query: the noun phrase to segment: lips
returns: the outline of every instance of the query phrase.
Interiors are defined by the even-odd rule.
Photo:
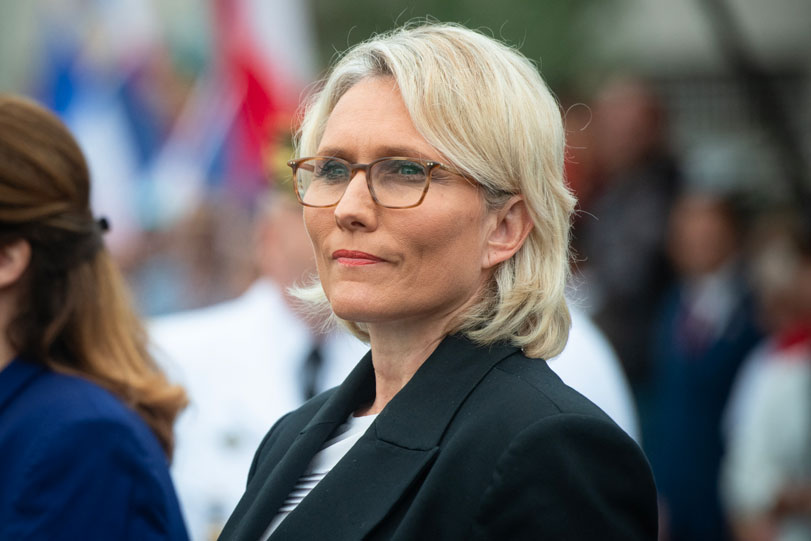
[[[385,260],[375,256],[364,252],[351,250],[338,250],[332,253],[333,259],[344,265],[351,266],[369,265],[382,262]]]

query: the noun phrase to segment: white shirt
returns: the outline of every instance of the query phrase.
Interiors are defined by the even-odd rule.
[[[754,380],[744,389],[746,405],[737,412],[736,424],[731,425],[727,453],[722,466],[721,486],[724,502],[733,515],[743,516],[767,513],[776,500],[779,491],[790,484],[811,483],[811,348],[806,343],[782,350],[772,349],[760,352],[759,369]],[[811,538],[811,524],[801,519],[788,518],[780,522],[775,540],[780,541],[806,541]]]
[[[572,325],[568,341],[564,351],[557,357],[549,361],[549,365],[565,383],[585,396],[599,407],[630,436],[639,444],[640,432],[636,409],[628,382],[618,359],[606,338],[581,310],[571,305]]]
[[[337,428],[333,437],[325,442],[318,453],[313,458],[307,468],[296,483],[277,514],[271,522],[261,539],[267,539],[279,525],[335,466],[348,452],[368,429],[376,418],[377,414],[358,417],[350,416],[347,421]]]

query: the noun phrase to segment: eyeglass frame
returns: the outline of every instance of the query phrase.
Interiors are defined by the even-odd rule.
[[[287,165],[292,168],[292,179],[294,183],[294,189],[298,202],[303,206],[314,208],[330,208],[338,205],[346,191],[346,187],[337,202],[327,205],[316,205],[304,202],[299,192],[299,188],[296,176],[300,164],[306,161],[316,159],[335,159],[345,163],[350,167],[350,172],[347,187],[358,171],[363,171],[366,180],[367,188],[375,204],[383,208],[396,209],[404,209],[415,208],[423,202],[431,183],[432,172],[436,169],[442,169],[463,178],[474,187],[479,187],[478,183],[466,175],[440,162],[415,158],[396,156],[382,157],[367,163],[352,163],[344,159],[332,156],[309,156],[288,161]],[[425,185],[418,201],[412,205],[402,206],[390,206],[382,204],[378,199],[373,189],[369,172],[373,166],[387,160],[401,160],[412,161],[420,164],[426,168],[426,178]]]

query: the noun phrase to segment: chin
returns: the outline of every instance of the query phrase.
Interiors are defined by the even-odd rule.
[[[366,291],[356,284],[351,284],[346,288],[339,287],[327,294],[333,312],[340,318],[347,321],[366,323],[385,319],[388,305],[379,301],[385,296],[379,293]]]
[[[378,321],[386,319],[386,315],[383,311],[368,303],[348,302],[331,302],[332,309],[336,316],[344,320],[362,323],[366,323]]]

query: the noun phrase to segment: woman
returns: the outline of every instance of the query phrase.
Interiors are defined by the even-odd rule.
[[[649,468],[639,448],[595,406],[563,384],[541,359],[557,355],[566,341],[570,317],[564,300],[569,219],[574,202],[562,179],[564,139],[558,107],[533,66],[522,55],[490,38],[456,25],[410,26],[354,47],[340,60],[305,111],[299,142],[300,158],[291,162],[307,229],[316,255],[320,285],[310,291],[311,302],[329,307],[355,334],[369,341],[372,349],[341,386],[318,396],[277,422],[256,452],[246,492],[223,531],[222,539],[588,539],[656,539],[656,495]]]
[[[94,219],[89,206],[89,172],[81,151],[64,125],[51,113],[28,100],[0,94],[0,376],[0,539],[187,539],[187,535],[167,469],[173,446],[172,424],[187,400],[182,389],[170,384],[147,352],[144,332],[128,300],[122,280],[101,238],[107,221]]]

